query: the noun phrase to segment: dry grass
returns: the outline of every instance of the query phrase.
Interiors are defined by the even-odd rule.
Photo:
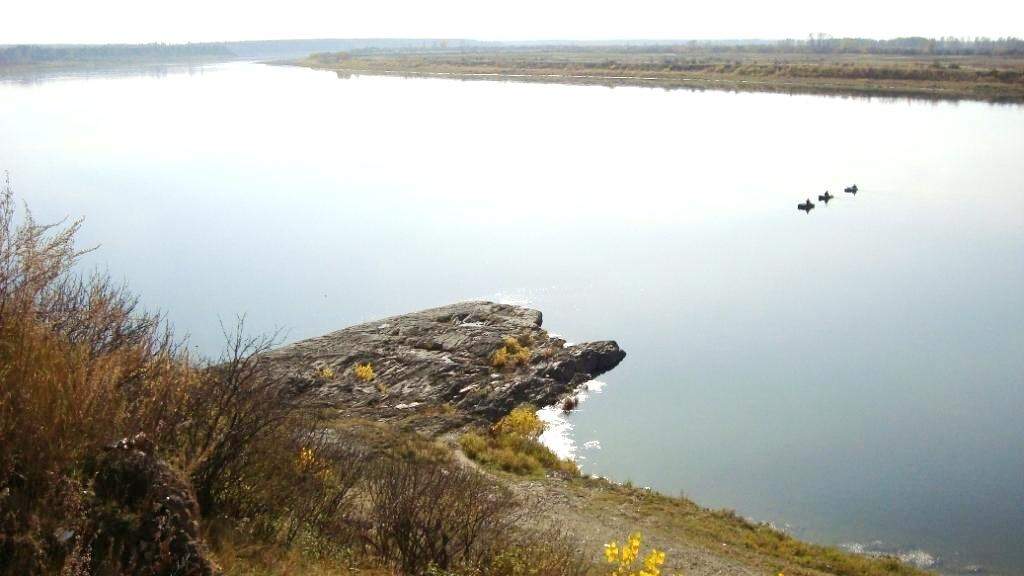
[[[927,573],[893,558],[872,558],[845,552],[832,547],[813,544],[796,539],[767,525],[753,523],[728,510],[711,510],[703,508],[684,498],[669,497],[649,490],[614,484],[602,479],[580,478],[571,481],[570,490],[584,497],[590,515],[605,516],[612,510],[628,510],[636,528],[648,535],[657,535],[663,544],[675,540],[699,544],[720,554],[739,559],[746,565],[758,567],[771,574],[782,572],[789,576],[819,576],[824,573],[842,576],[923,576]]]
[[[210,543],[216,560],[226,576],[352,576],[356,575],[373,576],[393,576],[394,572],[373,562],[360,562],[348,547],[333,545],[325,540],[300,541],[287,546],[276,543],[261,542],[242,532],[228,522],[221,522],[215,530],[206,529],[206,538]]]
[[[423,462],[448,463],[452,462],[452,454],[449,448],[437,441],[412,431],[408,431],[380,422],[356,418],[335,419],[326,424],[333,436],[341,443],[356,447],[372,455]]]
[[[136,299],[101,275],[82,280],[69,273],[81,253],[73,245],[79,222],[63,227],[37,224],[27,211],[16,223],[13,195],[7,183],[0,193],[0,474],[0,562],[24,574],[39,573],[54,561],[60,562],[73,551],[52,542],[57,529],[83,533],[89,480],[83,473],[85,463],[105,445],[138,432],[168,444],[186,419],[186,397],[202,379],[162,325],[160,317],[137,312]]]
[[[695,50],[635,49],[609,47],[601,49],[486,50],[465,52],[348,55],[318,54],[300,62],[301,65],[353,73],[385,73],[403,75],[445,75],[466,79],[503,77],[508,80],[570,83],[635,84],[667,87],[716,88],[794,92],[869,94],[939,98],[968,98],[1001,101],[1024,101],[1024,58],[1018,55],[992,56],[979,55],[965,56],[860,54],[820,54],[812,52],[770,52],[738,49],[726,52]]]
[[[273,344],[273,338],[243,337],[241,322],[229,336],[226,354],[215,362],[196,361],[176,342],[158,315],[142,313],[131,293],[100,275],[82,279],[73,273],[81,253],[74,244],[78,221],[64,227],[38,224],[27,211],[16,216],[14,196],[6,182],[0,193],[0,565],[2,572],[27,575],[50,573],[69,562],[79,562],[82,570],[117,573],[120,567],[95,565],[104,555],[90,556],[94,503],[90,465],[108,444],[142,433],[156,444],[157,453],[190,479],[205,517],[223,512],[248,519],[268,541],[292,542],[299,534],[319,534],[337,528],[359,469],[358,460],[316,432],[322,430],[320,414],[265,374],[259,355]],[[70,540],[57,538],[66,532],[76,535]]]

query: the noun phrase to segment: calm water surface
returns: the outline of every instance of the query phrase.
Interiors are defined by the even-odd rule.
[[[339,79],[330,73],[248,64],[233,64],[148,75],[89,76],[0,83],[0,164],[40,219],[85,215],[84,243],[103,245],[87,262],[126,280],[207,354],[219,350],[219,319],[245,312],[254,331],[286,326],[291,341],[357,322],[472,297],[528,303],[545,311],[547,326],[572,341],[615,337],[630,355],[568,422],[585,471],[687,495],[707,506],[730,508],[817,541],[932,554],[948,573],[973,564],[998,574],[1024,574],[1024,115],[1022,107],[757,94],[386,78]],[[805,216],[795,205],[829,188],[839,198]],[[862,190],[855,198],[840,190],[855,181]]]

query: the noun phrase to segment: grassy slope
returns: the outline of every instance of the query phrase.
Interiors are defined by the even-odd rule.
[[[609,85],[647,85],[663,87],[712,88],[818,93],[839,93],[1024,102],[1024,57],[955,56],[945,57],[862,55],[770,54],[736,52],[720,53],[701,51],[647,52],[604,49],[599,50],[579,50],[495,51],[374,55],[315,55],[296,63],[309,67],[355,73],[393,74],[414,76],[447,75],[467,79],[496,76],[519,81],[590,83]]]
[[[560,475],[539,475],[521,476],[479,467],[461,453],[453,436],[437,441],[378,422],[347,418],[333,424],[339,439],[371,450],[436,461],[454,459],[468,466],[474,466],[514,490],[531,513],[525,517],[532,528],[565,530],[591,554],[596,566],[600,566],[604,542],[623,540],[630,532],[642,531],[646,546],[654,546],[668,553],[664,573],[690,576],[735,575],[772,575],[782,572],[789,576],[923,576],[928,574],[892,559],[876,559],[854,555],[834,548],[802,542],[762,525],[753,524],[728,511],[706,509],[684,498],[669,497],[643,489],[615,484],[606,480]],[[226,536],[211,536],[216,558],[229,576],[268,576],[282,574],[317,574],[321,576],[343,576],[357,573],[383,576],[390,573],[358,559],[319,553],[310,555],[302,550],[330,548],[329,543],[306,543],[289,550],[277,549]]]
[[[567,531],[600,563],[604,543],[625,538],[631,532],[640,530],[647,544],[666,551],[668,558],[664,573],[691,576],[709,576],[716,574],[774,575],[781,571],[788,576],[921,576],[927,573],[890,559],[873,559],[844,552],[835,548],[805,543],[765,526],[752,524],[731,512],[705,509],[684,498],[669,497],[643,489],[619,485],[605,480],[559,475],[519,476],[489,469],[483,471],[511,488],[531,510],[527,520],[539,529],[554,527]],[[453,436],[435,442],[412,432],[404,432],[384,424],[360,420],[343,420],[335,424],[340,438],[378,450],[436,460],[456,459],[468,466],[476,466],[460,452]]]
[[[873,559],[846,553],[835,548],[811,544],[792,538],[765,525],[752,524],[730,511],[705,509],[686,499],[670,497],[650,491],[593,480],[582,479],[570,482],[567,488],[570,492],[581,496],[585,503],[583,514],[598,518],[612,510],[618,511],[627,521],[632,520],[666,548],[682,544],[703,550],[721,558],[735,561],[758,573],[784,573],[792,576],[828,574],[845,575],[925,574],[920,571],[891,559]]]

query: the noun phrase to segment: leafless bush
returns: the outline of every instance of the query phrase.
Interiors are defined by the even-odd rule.
[[[73,271],[82,252],[73,245],[79,222],[65,226],[37,224],[27,210],[16,219],[14,198],[6,179],[0,189],[0,573],[34,574],[65,563],[69,571],[88,563],[89,535],[82,532],[91,508],[82,498],[93,482],[87,465],[111,442],[141,433],[155,442],[162,456],[189,472],[206,513],[241,479],[267,502],[268,486],[279,480],[303,486],[320,495],[298,506],[299,498],[280,498],[269,512],[321,523],[338,507],[350,488],[327,490],[324,475],[316,486],[303,479],[312,469],[274,471],[256,466],[265,454],[287,453],[294,463],[300,438],[313,446],[312,428],[285,429],[301,420],[306,409],[293,394],[267,376],[258,357],[275,339],[244,337],[241,322],[230,336],[227,354],[217,363],[201,364],[188,357],[159,316],[140,311],[136,297],[101,274],[82,280]],[[78,491],[59,488],[74,484]]]
[[[16,571],[30,575],[59,558],[72,558],[80,565],[88,557],[87,540],[79,530],[86,509],[81,496],[89,486],[81,465],[103,445],[129,433],[144,432],[153,438],[173,436],[190,371],[157,317],[140,313],[129,293],[100,274],[82,282],[73,276],[73,266],[84,252],[76,249],[73,241],[80,222],[67,225],[37,223],[27,208],[17,222],[13,195],[6,178],[0,191],[0,567],[35,557]]]
[[[501,538],[490,543],[490,547],[481,557],[477,572],[489,576],[583,576],[589,573],[593,565],[588,556],[573,538],[564,532],[553,528],[545,530],[535,530],[521,529],[508,532]]]
[[[204,370],[192,390],[186,408],[188,418],[181,430],[183,448],[197,498],[205,516],[215,512],[218,495],[231,487],[243,473],[243,464],[252,461],[250,451],[278,431],[298,408],[296,394],[270,375],[260,355],[273,347],[277,336],[246,336],[244,332],[244,318],[240,318],[232,331],[225,330],[227,349],[221,359]]]
[[[317,536],[329,535],[334,541],[350,541],[354,539],[351,518],[354,497],[367,469],[368,460],[365,454],[342,443],[326,428],[322,414],[304,410],[288,418],[287,424],[255,446],[238,464],[239,475],[217,495],[221,512],[234,517],[250,519],[250,530],[265,539],[289,544],[302,534]]]
[[[0,323],[5,323],[22,315],[35,312],[56,280],[66,273],[83,252],[76,250],[73,239],[81,225],[81,221],[75,221],[62,230],[59,223],[46,225],[36,223],[30,211],[25,210],[24,221],[19,225],[15,226],[15,204],[9,178],[6,174],[0,193]]]
[[[376,463],[368,478],[367,492],[370,503],[368,540],[375,553],[384,561],[394,565],[407,575],[421,574],[430,567],[446,570],[459,565],[478,565],[492,542],[502,537],[517,522],[519,509],[508,489],[494,484],[478,473],[471,470],[432,463],[389,459],[382,459]]]

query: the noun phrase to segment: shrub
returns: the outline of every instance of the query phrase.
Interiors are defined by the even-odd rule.
[[[479,565],[486,556],[489,546],[506,534],[518,520],[519,509],[507,488],[492,483],[475,471],[432,463],[384,458],[378,461],[369,475],[367,494],[370,501],[368,543],[379,557],[408,575],[422,574],[431,567],[446,571],[455,567]]]
[[[94,573],[118,573],[129,553],[112,555],[91,547],[104,545],[95,537],[103,507],[94,490],[93,464],[110,443],[142,433],[159,451],[159,456],[189,478],[207,517],[221,507],[228,512],[244,512],[287,538],[312,527],[329,525],[348,496],[352,481],[343,474],[353,474],[352,458],[330,456],[325,439],[314,437],[316,414],[293,392],[268,377],[259,357],[275,339],[243,337],[241,319],[229,342],[227,353],[217,362],[198,362],[188,356],[186,347],[175,341],[160,316],[139,311],[135,297],[100,274],[82,280],[71,272],[81,252],[73,245],[79,222],[62,229],[36,223],[28,212],[16,226],[13,195],[7,183],[0,190],[0,566],[22,575],[67,570]],[[293,463],[300,444],[313,450],[315,465],[285,466],[283,456]],[[326,461],[338,461],[338,467],[327,468]]]
[[[525,404],[517,407],[497,422],[492,428],[492,432],[496,435],[512,436],[527,439],[537,439],[546,427],[536,414],[537,410],[533,405]]]
[[[205,368],[197,384],[189,395],[187,406],[189,419],[180,431],[182,447],[199,503],[204,515],[208,516],[214,513],[222,495],[233,487],[245,473],[243,468],[253,461],[253,455],[248,451],[266,449],[265,440],[287,430],[288,419],[303,409],[296,389],[283,385],[282,381],[271,376],[260,355],[273,347],[277,337],[249,337],[244,335],[244,318],[239,318],[233,332],[225,331],[228,349],[218,362]]]
[[[509,355],[506,347],[502,346],[491,355],[491,365],[495,368],[504,368],[508,362]]]
[[[465,454],[472,459],[476,459],[488,449],[489,444],[486,438],[474,432],[467,432],[461,436],[459,440],[460,446]]]
[[[353,368],[353,372],[357,379],[368,382],[375,378],[374,370],[371,363],[368,362],[364,364],[358,364]]]
[[[234,482],[219,493],[220,510],[233,518],[247,518],[251,533],[265,541],[292,544],[299,536],[328,537],[336,541],[352,541],[350,514],[359,484],[363,480],[368,461],[364,454],[338,442],[334,435],[326,429],[320,415],[300,414],[289,419],[287,429],[269,436],[252,450],[239,468],[240,473],[233,477]]]
[[[536,409],[529,405],[523,405],[516,408],[492,427],[489,434],[484,436],[474,432],[466,432],[460,439],[460,446],[465,454],[470,458],[489,467],[519,475],[538,475],[548,471],[552,471],[573,476],[580,474],[578,468],[572,461],[560,459],[537,440],[545,427],[536,414]]]
[[[328,366],[321,366],[317,371],[316,375],[317,379],[324,381],[329,381],[335,378],[335,373],[332,367]]]
[[[490,576],[583,576],[591,573],[591,563],[586,555],[570,537],[556,530],[531,531],[517,530],[506,534],[486,556],[478,572]]]
[[[0,192],[0,564],[20,574],[34,574],[65,565],[84,569],[91,564],[88,514],[90,481],[84,465],[108,443],[139,432],[168,443],[186,417],[182,406],[197,377],[180,348],[172,341],[159,316],[137,312],[135,298],[100,274],[83,280],[70,274],[81,253],[73,244],[78,221],[63,229],[36,223],[29,211],[16,226],[13,195],[6,180]]]
[[[545,467],[538,458],[521,450],[506,446],[502,446],[492,441],[484,440],[486,443],[483,449],[467,451],[464,440],[465,435],[460,441],[467,456],[480,463],[493,468],[519,475],[539,475],[544,473]]]
[[[531,357],[531,352],[528,346],[529,342],[529,337],[522,337],[520,340],[512,337],[505,337],[502,346],[492,353],[490,360],[491,366],[498,369],[509,367],[514,368],[528,363]]]

